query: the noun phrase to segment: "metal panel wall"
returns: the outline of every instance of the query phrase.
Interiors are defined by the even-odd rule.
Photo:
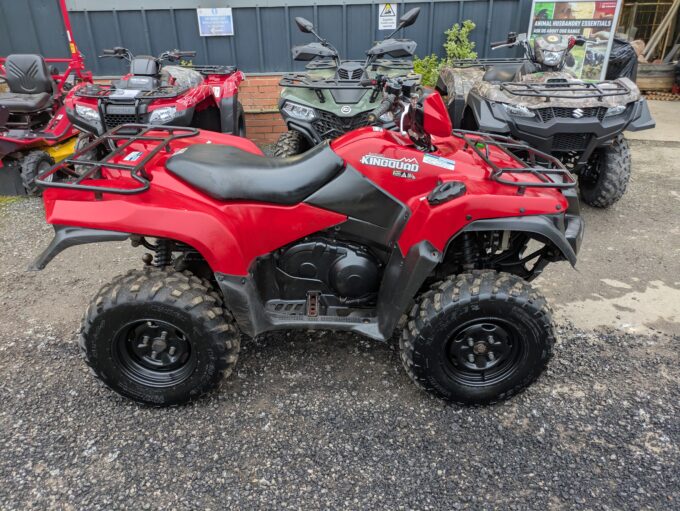
[[[290,46],[313,40],[312,36],[298,31],[291,20],[297,15],[312,20],[321,34],[334,44],[345,58],[362,58],[372,41],[383,37],[388,33],[377,30],[378,3],[371,0],[347,0],[343,3],[320,0],[314,2],[263,0],[259,2],[196,0],[112,0],[106,3],[99,0],[70,0],[70,15],[77,43],[86,57],[87,65],[97,75],[120,75],[124,70],[123,63],[116,60],[96,58],[104,47],[124,46],[139,54],[156,54],[172,48],[198,51],[195,63],[234,64],[246,72],[280,72],[303,68],[303,64],[291,61]],[[417,40],[419,57],[435,52],[441,55],[445,30],[457,21],[470,19],[478,25],[472,35],[480,56],[489,56],[489,41],[504,39],[509,31],[526,31],[529,19],[531,0],[472,0],[411,2],[397,1],[400,15],[413,6],[421,7],[420,17],[413,26],[404,30],[404,36]],[[0,55],[15,53],[41,53],[47,57],[67,56],[67,47],[56,0],[0,0]],[[199,37],[195,6],[213,5],[233,5],[235,37]],[[130,9],[139,4],[144,8]],[[499,51],[498,56],[507,56]]]

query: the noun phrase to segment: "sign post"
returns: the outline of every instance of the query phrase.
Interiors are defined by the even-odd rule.
[[[378,30],[395,30],[397,27],[397,4],[387,3],[382,3],[378,5]]]
[[[577,78],[594,81],[605,79],[607,66],[622,0],[601,1],[581,0],[571,0],[539,1],[533,0],[532,9],[532,17],[529,28],[529,36],[556,34],[568,36],[583,36],[587,43],[583,46],[576,46],[572,49],[571,53],[574,58],[574,65],[564,67],[573,72]]]
[[[197,8],[197,14],[200,36],[204,37],[213,36],[234,36],[234,28],[231,8]]]

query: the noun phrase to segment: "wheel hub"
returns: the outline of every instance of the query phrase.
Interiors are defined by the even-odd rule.
[[[488,321],[481,321],[469,325],[457,332],[449,347],[449,354],[450,360],[455,366],[474,371],[484,371],[501,363],[508,355],[512,346],[511,336],[501,325]]]
[[[169,324],[161,321],[146,320],[131,326],[121,347],[121,353],[127,362],[153,371],[170,371],[180,368],[188,358],[190,353],[190,345],[183,332]]]

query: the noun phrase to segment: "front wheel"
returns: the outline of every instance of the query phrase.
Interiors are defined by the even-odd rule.
[[[489,271],[479,271],[450,277],[438,283],[429,291],[420,296],[411,313],[400,343],[402,363],[411,379],[425,389],[446,400],[463,405],[476,405],[489,404],[506,399],[524,389],[542,373],[551,355],[555,339],[550,312],[545,299],[533,290],[527,282],[514,275]]]
[[[596,150],[592,156],[586,168],[580,173],[578,178],[580,195],[583,201],[590,206],[600,208],[606,208],[617,202],[625,193],[631,174],[631,159],[629,145],[623,134],[619,134],[610,145]]]
[[[217,386],[222,378],[233,370],[239,352],[240,338],[233,319],[223,308],[208,282],[185,272],[150,268],[143,270],[134,270],[115,279],[101,289],[88,309],[83,320],[79,342],[84,358],[97,377],[113,390],[124,396],[143,403],[159,406],[183,404],[199,397]]]
[[[29,153],[21,160],[20,169],[22,183],[28,195],[38,196],[42,193],[35,182],[36,177],[48,170],[54,165],[54,161],[50,155],[40,150],[36,150]],[[54,181],[54,173],[45,180],[49,182]]]
[[[309,149],[309,144],[305,137],[300,132],[293,130],[282,133],[273,149],[273,156],[278,157],[288,157],[297,155],[302,153]]]

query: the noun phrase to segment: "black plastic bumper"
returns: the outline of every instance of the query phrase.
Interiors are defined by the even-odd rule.
[[[634,131],[650,129],[655,126],[646,101],[642,99],[628,105],[624,112],[615,116],[602,118],[592,117],[571,118],[567,117],[555,117],[544,121],[538,116],[527,118],[510,115],[505,109],[503,103],[491,103],[471,93],[467,101],[473,110],[480,131],[509,134],[513,137],[524,141],[536,149],[553,154],[563,152],[575,152],[582,153],[581,163],[586,161],[594,149],[606,144],[619,134],[628,129]],[[550,103],[546,103],[546,107],[551,107]]]

